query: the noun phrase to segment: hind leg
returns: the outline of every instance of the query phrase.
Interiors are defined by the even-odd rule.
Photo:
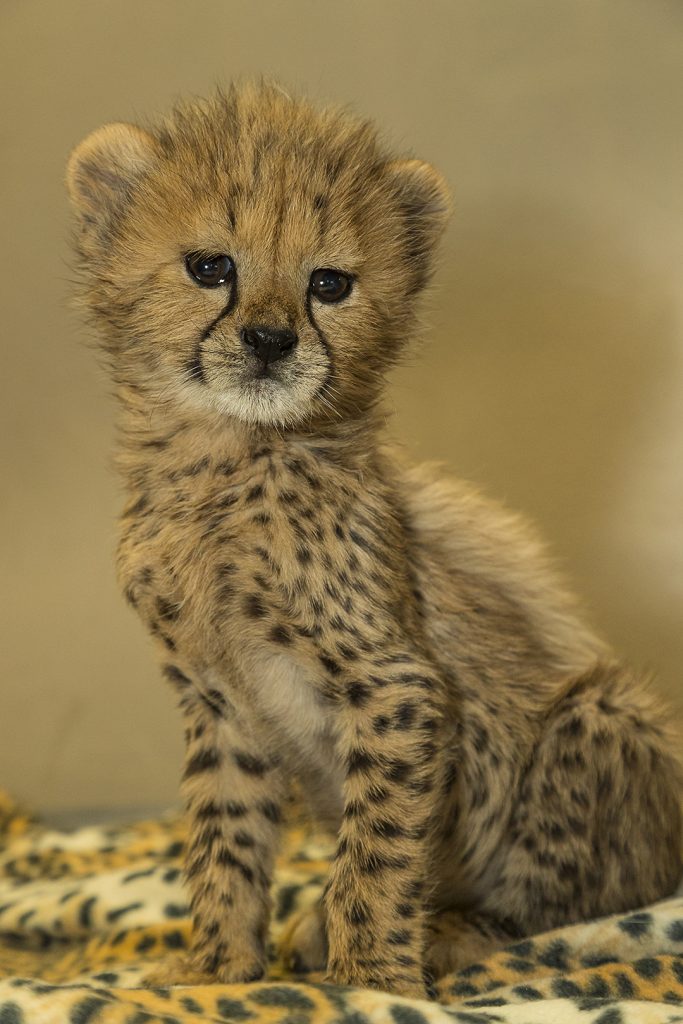
[[[469,964],[482,959],[511,942],[513,938],[496,921],[484,914],[468,913],[452,910],[431,913],[427,920],[424,957],[426,970],[434,981]],[[325,971],[327,956],[327,943],[323,905],[319,903],[297,915],[280,941],[280,957],[284,965],[296,975]]]
[[[444,910],[433,914],[428,920],[426,935],[425,964],[432,981],[436,981],[471,964],[484,959],[515,940],[496,919],[483,913]]]
[[[438,873],[448,874],[454,859],[459,862],[457,872],[470,881],[458,887],[464,896],[474,897],[475,911],[447,909],[427,917],[425,962],[436,979],[480,959],[525,935],[643,905],[672,893],[681,875],[680,773],[668,741],[663,717],[643,689],[618,667],[599,665],[567,685],[546,713],[538,740],[521,779],[511,773],[497,780],[496,799],[482,810],[476,789],[484,790],[476,772],[460,772],[476,790],[460,794],[461,805],[471,808],[454,826],[454,833],[466,835],[465,852],[467,864],[445,844],[439,851]],[[322,970],[326,955],[324,919],[319,907],[299,916],[283,941],[283,958],[295,970]],[[440,907],[451,907],[460,900],[445,882],[439,901]],[[498,775],[507,770],[499,757]],[[476,827],[477,814],[487,827]],[[474,760],[476,749],[467,753]]]
[[[506,920],[526,934],[641,906],[672,893],[681,875],[681,829],[677,766],[666,736],[664,721],[650,696],[619,667],[599,665],[567,686],[548,713],[539,742],[522,781],[512,814],[500,870],[481,908]]]
[[[328,947],[326,931],[325,913],[321,899],[314,906],[295,915],[279,941],[279,955],[283,965],[296,974],[325,971],[327,963]]]

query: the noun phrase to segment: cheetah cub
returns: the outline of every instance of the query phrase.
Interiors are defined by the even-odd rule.
[[[159,126],[107,125],[87,137],[71,156],[68,174],[85,302],[101,333],[119,402],[118,464],[128,495],[121,519],[118,568],[123,591],[157,641],[164,677],[177,693],[185,722],[186,752],[182,784],[190,825],[185,871],[193,915],[192,949],[154,975],[155,983],[246,982],[264,973],[271,881],[283,800],[290,778],[298,777],[316,815],[337,830],[338,844],[321,904],[292,927],[285,951],[294,967],[327,969],[329,981],[421,997],[428,979],[527,933],[642,905],[673,892],[681,871],[677,767],[661,710],[583,624],[526,526],[467,487],[400,464],[382,444],[380,407],[386,374],[412,338],[415,306],[450,208],[446,184],[429,164],[388,154],[372,126],[338,110],[318,110],[269,85],[242,87],[178,108]]]

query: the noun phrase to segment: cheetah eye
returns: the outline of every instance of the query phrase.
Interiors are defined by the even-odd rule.
[[[188,253],[185,257],[185,263],[187,271],[195,281],[203,287],[214,288],[224,284],[234,276],[234,264],[228,255],[221,254],[206,256],[200,253]]]
[[[346,297],[350,293],[352,286],[352,280],[350,276],[334,269],[325,268],[315,270],[311,275],[309,288],[319,301],[326,303],[335,303]]]

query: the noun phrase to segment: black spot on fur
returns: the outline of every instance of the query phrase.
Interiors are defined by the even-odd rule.
[[[489,733],[485,726],[479,722],[474,722],[472,725],[473,739],[475,749],[478,754],[483,754],[489,745]]]
[[[163,935],[163,941],[166,946],[171,949],[178,949],[185,948],[186,944],[183,934],[179,931],[173,931]]]
[[[100,1011],[104,1007],[108,1005],[108,1001],[95,996],[89,996],[72,1006],[69,1016],[69,1024],[89,1024]],[[5,1023],[0,1015],[0,1022]]]
[[[225,809],[228,816],[233,819],[242,817],[248,813],[248,810],[245,804],[240,802],[230,800],[226,802]]]
[[[238,871],[249,884],[253,884],[254,880],[254,874],[251,868],[233,855],[229,849],[224,848],[219,851],[216,859],[220,865],[232,867]]]
[[[366,809],[365,805],[360,801],[351,799],[346,802],[344,807],[343,814],[344,818],[356,818],[363,814]]]
[[[148,877],[154,874],[156,867],[153,867],[134,872],[129,873],[124,876],[122,880],[123,883],[127,883],[141,878]]]
[[[252,503],[258,501],[262,497],[264,493],[264,489],[262,484],[257,484],[251,488],[247,493],[245,499],[246,503]]]
[[[199,695],[204,705],[215,717],[220,718],[225,717],[229,709],[229,705],[223,695],[219,690],[211,689]]]
[[[396,822],[385,819],[376,819],[372,824],[372,832],[385,838],[393,839],[406,836],[406,831],[401,825]]]
[[[577,738],[583,735],[585,730],[583,720],[578,716],[573,716],[560,727],[558,731],[561,734]]]
[[[149,507],[150,503],[148,496],[143,493],[131,506],[127,507],[123,514],[124,518],[134,517],[144,511]]]
[[[662,970],[662,965],[660,961],[653,957],[637,959],[633,964],[633,966],[637,974],[644,979],[651,980],[658,977]]]
[[[215,500],[215,508],[224,510],[232,507],[237,503],[238,497],[236,493],[227,493]]]
[[[241,1022],[254,1017],[254,1013],[244,1003],[237,999],[231,999],[227,997],[221,997],[216,1000],[216,1011],[219,1016],[227,1021]],[[202,1013],[207,1013],[203,1007]]]
[[[384,769],[384,775],[390,782],[400,783],[406,780],[413,772],[415,766],[408,762],[400,759],[393,759]]]
[[[180,613],[180,608],[177,604],[172,602],[161,596],[157,596],[155,604],[157,613],[162,620],[170,622],[177,620]]]
[[[169,480],[173,481],[188,477],[193,477],[198,475],[210,465],[210,460],[208,456],[204,457],[189,465],[170,472],[168,475]]]
[[[395,1023],[396,1024],[428,1024],[428,1018],[418,1010],[408,1005],[399,1004],[389,1005],[389,1011]],[[481,1016],[477,1015],[478,1019]]]
[[[511,957],[505,961],[507,967],[517,973],[531,973],[534,969],[534,965],[532,961],[519,957]]]
[[[78,921],[81,926],[88,929],[92,927],[92,911],[97,899],[94,895],[85,899],[79,908],[78,917]]]
[[[267,820],[275,824],[279,823],[281,820],[281,812],[279,806],[272,801],[266,801],[261,802],[258,806],[258,809]]]
[[[204,1014],[204,1008],[194,998],[187,996],[183,996],[180,1000],[181,1007],[189,1013],[198,1014]]]
[[[187,686],[191,686],[191,682],[183,672],[174,665],[165,665],[162,670],[162,673],[169,682],[181,689],[185,689]]]
[[[637,939],[641,938],[649,933],[652,925],[652,917],[650,913],[646,912],[637,912],[626,917],[618,921],[618,927],[624,932]],[[683,941],[683,928],[681,934],[681,941]]]
[[[371,850],[360,853],[358,857],[358,866],[361,873],[370,875],[389,870],[401,870],[410,866],[410,858],[406,856],[393,856],[386,854],[382,854]]]
[[[143,906],[143,903],[137,901],[122,907],[116,908],[108,911],[106,915],[107,921],[111,923],[116,921],[124,915]]]
[[[513,990],[515,994],[528,1001],[537,1000],[544,998],[541,992],[537,989],[529,985],[516,985]]]
[[[233,759],[238,768],[246,774],[259,777],[263,776],[268,770],[268,765],[265,761],[246,752],[233,751]]]
[[[369,917],[369,910],[368,905],[359,900],[355,900],[352,904],[349,910],[348,915],[349,922],[354,926],[359,927],[367,924]]]
[[[135,947],[136,952],[144,953],[155,947],[156,943],[156,939],[152,936],[148,935],[142,937],[137,943]],[[122,936],[125,937],[125,931]]]
[[[547,949],[538,954],[538,961],[545,966],[551,967],[563,971],[568,971],[568,966],[567,957],[568,949],[567,944],[562,940],[555,940],[548,945]]]
[[[335,676],[341,674],[341,668],[337,662],[332,658],[321,653],[318,657],[320,662],[329,673]]]
[[[312,559],[312,555],[310,549],[299,545],[296,549],[296,557],[299,564],[304,565],[308,565]]]
[[[414,917],[418,909],[412,904],[404,902],[397,905],[396,907],[396,911],[398,915],[404,918],[410,918]]]
[[[283,624],[275,625],[269,634],[270,640],[281,645],[288,646],[292,644],[293,640],[291,632]]]
[[[263,1006],[281,1007],[309,1014],[316,1009],[316,1005],[310,998],[294,986],[278,985],[270,985],[250,992],[250,1001]]]
[[[205,821],[214,818],[220,817],[220,807],[211,800],[207,803],[196,809],[195,816],[199,821]]]
[[[364,707],[370,695],[370,691],[368,687],[361,682],[357,681],[350,684],[347,689],[346,693],[349,703],[356,707]]]
[[[295,906],[296,898],[300,891],[300,887],[295,884],[291,885],[283,886],[279,889],[277,896],[277,903],[275,911],[275,918],[279,921],[283,920],[291,914]]]
[[[221,757],[219,752],[214,749],[206,749],[199,752],[189,759],[185,766],[183,773],[183,778],[186,779],[196,774],[215,770],[221,763]]]
[[[400,703],[394,713],[394,725],[396,729],[405,730],[411,728],[415,721],[417,713],[417,708],[413,702],[406,700]]]
[[[613,978],[616,983],[617,989],[617,993],[620,998],[633,998],[636,994],[636,989],[632,981],[627,974],[622,971],[614,973]]]
[[[347,759],[347,772],[350,775],[366,770],[375,764],[375,759],[370,753],[360,747],[349,752]]]
[[[266,614],[266,609],[261,598],[258,594],[253,594],[247,596],[244,602],[244,607],[246,614],[255,619],[263,618]]]

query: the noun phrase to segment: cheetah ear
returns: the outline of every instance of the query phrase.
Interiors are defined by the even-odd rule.
[[[66,182],[72,204],[83,225],[101,233],[124,206],[133,188],[153,166],[157,158],[156,142],[148,133],[134,125],[122,123],[112,123],[99,128],[84,139],[71,154],[67,167]]]
[[[432,252],[448,221],[452,207],[450,193],[444,178],[428,163],[415,159],[393,161],[385,166],[385,171],[394,188],[404,222],[404,243],[407,249],[407,261],[413,270],[413,292],[420,291],[430,275]]]
[[[428,163],[415,159],[392,161],[386,165],[387,174],[394,185],[405,214],[411,219],[422,222],[424,228],[432,234],[435,242],[445,226],[452,209],[452,202],[448,186],[442,175]]]

